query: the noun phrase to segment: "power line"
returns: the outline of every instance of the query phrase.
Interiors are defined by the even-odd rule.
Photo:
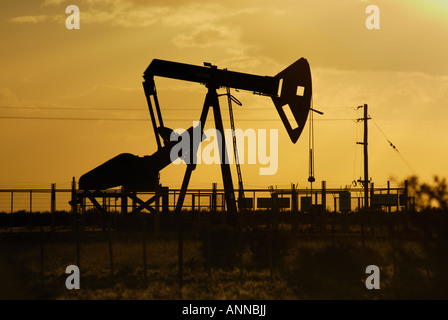
[[[402,160],[408,167],[413,173],[414,175],[418,177],[419,176],[417,172],[405,158],[394,144],[388,138],[375,121],[372,119],[374,124],[384,137],[389,144],[398,154]]]
[[[52,110],[69,111],[73,110],[86,111],[148,111],[144,108],[90,108],[68,107],[20,107],[4,106],[0,106],[0,109],[28,110]],[[190,111],[200,111],[203,109],[195,108],[165,108],[164,111],[183,111],[181,110]],[[239,111],[244,110],[274,110],[271,108],[265,108],[262,107],[258,108],[242,108],[234,109]]]
[[[63,111],[70,110],[91,111],[142,111],[146,111],[146,109],[138,108],[90,108],[68,107],[18,107],[0,106],[0,109],[7,109],[22,110],[20,109],[27,110],[59,110]]]
[[[0,106],[0,109],[28,110],[52,110],[69,111],[73,110],[86,111],[147,111],[147,108],[126,108],[122,107],[116,108],[99,108],[101,107],[96,108],[64,107],[32,107],[26,106],[22,107],[4,106]],[[189,111],[193,111],[195,110],[200,111],[203,109],[197,108],[164,108],[164,111],[183,111],[181,110]],[[270,108],[264,107],[253,108],[249,108],[245,107],[243,108],[238,108],[234,110],[242,111],[243,110],[258,110],[256,111],[264,110],[268,110],[270,111],[274,109]],[[327,107],[324,109],[348,109],[346,108],[352,109],[352,107]]]
[[[87,118],[65,117],[45,117],[23,116],[0,116],[1,119],[5,119],[26,120],[64,120],[85,121],[147,121],[147,119],[140,119],[118,118]]]
[[[0,116],[0,119],[28,120],[59,120],[82,121],[144,121],[148,121],[148,119],[143,119],[121,118],[87,118],[81,117],[83,118],[73,117],[48,117],[26,116]],[[282,120],[278,119],[256,118],[258,119],[238,119],[238,121],[246,122],[251,121],[273,121],[277,122]],[[317,121],[354,121],[354,119],[346,119],[342,118],[338,119],[339,118],[330,119],[327,118],[323,119],[314,119]],[[165,121],[194,121],[198,119],[188,119],[184,118],[180,119],[171,119],[169,118]],[[228,120],[227,118],[223,120]]]

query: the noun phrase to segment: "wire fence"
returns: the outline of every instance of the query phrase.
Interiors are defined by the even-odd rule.
[[[84,192],[75,189],[58,189],[53,185],[47,189],[0,189],[2,211],[0,215],[0,233],[5,245],[13,251],[20,247],[27,258],[29,271],[38,290],[54,290],[58,294],[72,297],[62,289],[60,270],[72,264],[82,267],[85,286],[93,290],[104,287],[113,288],[116,283],[131,289],[143,288],[155,296],[170,297],[192,297],[190,289],[193,283],[210,282],[210,289],[224,273],[235,283],[251,282],[256,274],[262,283],[273,282],[284,277],[294,277],[287,267],[296,254],[327,247],[336,250],[342,242],[360,254],[373,248],[384,260],[379,261],[394,270],[399,270],[401,258],[406,263],[429,263],[433,257],[419,257],[409,261],[398,255],[411,243],[413,251],[428,248],[434,241],[437,227],[446,225],[446,214],[421,214],[412,211],[411,199],[406,188],[371,188],[369,210],[363,210],[364,189],[327,189],[324,182],[320,189],[274,189],[245,189],[246,209],[239,211],[237,224],[229,223],[225,205],[224,189],[190,189],[187,194],[183,212],[179,215],[174,209],[181,190],[175,189],[168,190],[167,210],[149,211],[145,209],[135,213],[122,214],[123,190],[109,190],[98,194],[98,203],[94,205],[87,196],[81,209],[71,211],[73,195]],[[347,269],[342,260],[337,255],[322,264],[335,266],[339,263],[341,272]],[[138,196],[144,201],[154,196],[152,192],[139,192]],[[158,292],[159,287],[170,287],[169,293]],[[130,209],[139,204],[130,202],[125,204]],[[163,206],[154,202],[154,208]]]

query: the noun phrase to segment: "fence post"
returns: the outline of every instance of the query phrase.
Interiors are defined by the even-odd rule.
[[[79,232],[79,228],[78,223],[76,218],[75,220],[75,232],[76,250],[76,260],[77,264],[76,264],[80,269],[80,243]]]
[[[272,224],[272,219],[269,223],[268,230],[269,234],[268,235],[268,255],[269,273],[269,277],[270,283],[272,283],[273,277],[273,254],[272,249],[273,251],[272,238],[273,227]],[[271,213],[272,215],[272,210]]]
[[[142,240],[143,258],[143,275],[144,287],[146,290],[147,286],[147,265],[146,246],[146,236],[147,222],[146,217],[144,217],[143,228]]]
[[[162,213],[168,213],[169,209],[169,188],[167,187],[163,187],[162,192],[163,192],[162,197]]]
[[[370,222],[371,236],[374,236],[374,206],[372,202],[372,201],[374,197],[374,184],[372,181],[371,185],[370,194],[370,208],[369,212],[370,216]]]
[[[74,215],[77,211],[77,201],[76,188],[76,184],[75,177],[73,177],[72,182],[71,201],[72,212]]]
[[[390,194],[390,181],[387,181],[387,194]],[[391,211],[391,207],[389,204],[388,209],[388,213],[392,212]]]
[[[114,268],[113,249],[113,231],[110,229],[109,228],[108,235],[109,233],[108,239],[109,237],[109,246],[110,264],[110,270],[111,282],[114,283]]]
[[[100,213],[102,217],[102,231],[106,231],[107,229],[110,224],[110,217],[108,213],[107,208],[106,198],[103,193],[102,206],[102,210],[100,210]]]
[[[32,191],[30,188],[30,192],[29,190],[30,194],[29,193],[30,202],[30,210],[29,210],[30,217],[29,221],[30,219],[30,225],[32,228],[33,224],[32,209]]]
[[[321,199],[322,197],[321,201],[324,213],[326,210],[326,181],[322,181],[322,190]]]
[[[14,193],[15,192],[11,191],[11,208],[10,217],[11,215],[10,224],[11,224],[10,226],[11,228],[10,230],[12,233],[13,229],[13,203]]]
[[[44,281],[44,236],[42,216],[41,215],[40,228],[40,279],[42,285]]]
[[[212,254],[211,245],[211,237],[212,217],[210,213],[208,214],[207,215],[207,268],[209,280],[211,280],[211,274],[212,262],[211,264],[212,259],[211,254]]]
[[[76,223],[77,205],[76,184],[75,177],[73,177],[72,182],[71,201],[72,219],[72,227],[74,232],[76,232]]]
[[[161,189],[156,191],[158,193],[157,204],[156,212],[151,215],[152,218],[154,223],[154,234],[156,238],[158,238],[160,230],[160,205],[159,201],[161,197],[162,199],[162,211],[164,208],[164,202],[163,204],[164,196],[164,190],[162,187]],[[146,224],[146,219],[145,222]]]
[[[408,180],[405,180],[404,183],[404,196],[405,212],[407,212],[409,208],[408,207]]]
[[[179,294],[180,298],[182,299],[183,276],[183,219],[181,210],[176,210],[177,212],[178,218],[177,216],[178,222],[178,274]]]
[[[121,214],[123,215],[127,214],[128,205],[127,196],[127,191],[125,191],[122,187],[121,192]]]
[[[71,201],[73,230],[75,234],[76,248],[76,264],[80,269],[80,248],[79,229],[77,215],[77,199],[76,186],[76,182],[75,177],[73,177],[72,182]]]
[[[321,204],[322,208],[321,213],[321,224],[322,222],[321,229],[321,230],[324,234],[326,231],[326,221],[327,217],[326,206],[326,181],[322,181],[321,200]]]
[[[271,224],[273,229],[277,230],[278,228],[278,222],[279,208],[279,204],[278,193],[276,192],[271,194],[272,203],[271,214]]]
[[[217,187],[217,183],[213,183],[212,185],[212,189],[211,210],[212,212],[216,212],[217,208],[217,193],[216,189]]]
[[[55,231],[55,216],[56,207],[55,203],[56,197],[55,184],[54,182],[51,186],[51,232],[54,233]]]
[[[292,208],[291,227],[291,231],[293,235],[295,235],[297,231],[298,225],[298,220],[297,222],[298,214],[298,195],[296,190],[295,189],[295,184],[292,184]]]

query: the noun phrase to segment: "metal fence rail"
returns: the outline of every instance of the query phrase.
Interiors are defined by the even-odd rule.
[[[252,210],[268,209],[272,207],[272,199],[276,197],[276,204],[280,211],[290,211],[307,212],[314,207],[332,212],[345,212],[358,211],[364,207],[364,188],[352,188],[326,189],[324,180],[320,189],[298,189],[293,185],[288,189],[277,189],[272,187],[264,189],[248,189],[244,190],[245,198],[244,208]],[[57,189],[54,183],[50,188],[44,189],[0,189],[0,212],[6,213],[23,212],[41,212],[72,211],[69,202],[72,198],[73,189]],[[371,206],[380,207],[389,211],[396,211],[408,209],[413,203],[413,197],[408,193],[406,180],[405,187],[374,188],[373,182],[370,191]],[[200,211],[225,211],[224,189],[209,189],[189,189],[186,195],[183,208],[187,210]],[[121,212],[121,197],[103,197],[101,205],[109,211]],[[168,189],[168,211],[174,210],[181,189]],[[137,195],[144,200],[153,196],[155,192],[138,192]],[[93,204],[87,199],[84,204],[85,209],[93,208]],[[118,195],[123,191],[120,189],[113,189],[106,192]],[[136,205],[132,202],[124,204],[131,208]],[[157,199],[156,206],[160,205],[160,199]]]

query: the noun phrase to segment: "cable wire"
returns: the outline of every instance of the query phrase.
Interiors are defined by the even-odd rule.
[[[81,117],[83,118],[75,117],[50,117],[28,116],[0,116],[0,119],[5,119],[28,120],[65,120],[88,121],[145,121],[149,120],[145,118],[134,119],[130,118],[87,118]],[[258,119],[238,119],[238,121],[243,121],[247,122],[252,121],[273,121],[278,122],[282,119],[276,119],[260,118]],[[339,118],[330,119],[327,118],[323,119],[316,119],[313,121],[352,121],[355,119],[346,119],[342,118],[338,119]],[[168,121],[181,121],[196,120],[194,119],[178,118],[180,119],[165,119]],[[227,118],[222,120],[228,120]]]
[[[402,160],[405,163],[415,176],[419,176],[417,172],[405,158],[398,149],[390,140],[381,129],[375,121],[371,118],[373,122],[377,128],[384,137],[391,147],[395,150]]]

